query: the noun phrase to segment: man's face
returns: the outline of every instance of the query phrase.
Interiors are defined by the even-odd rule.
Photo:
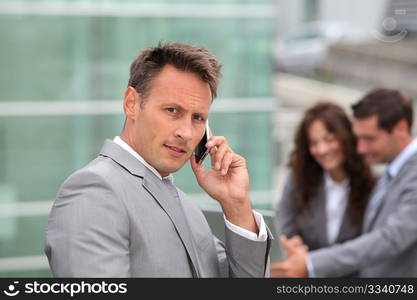
[[[208,84],[203,82],[194,74],[181,71],[170,65],[166,65],[162,70],[152,81],[149,93],[144,105],[139,105],[140,98],[138,94],[138,103],[134,111],[132,126],[128,129],[132,148],[142,156],[144,160],[156,169],[163,177],[180,169],[191,156],[195,148],[204,135],[205,129],[205,123],[208,117],[212,99],[211,92]]]
[[[389,163],[395,158],[396,154],[397,142],[394,134],[378,127],[378,119],[377,114],[369,117],[360,119],[355,119],[353,122],[353,129],[358,140],[357,149],[359,153],[365,155],[366,159],[371,163]]]

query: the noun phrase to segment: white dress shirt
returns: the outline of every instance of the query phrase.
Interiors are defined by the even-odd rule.
[[[339,233],[343,220],[347,205],[350,188],[350,183],[349,179],[346,179],[340,183],[334,181],[326,171],[324,177],[325,182],[326,212],[326,222],[327,238],[329,243],[331,244],[335,242]],[[315,277],[314,267],[307,253],[306,261],[308,272],[308,277]]]
[[[259,231],[258,235],[255,233],[233,224],[227,220],[225,216],[224,217],[225,223],[229,230],[230,230],[237,234],[253,241],[258,241],[263,242],[267,240],[267,236],[266,226],[262,215],[259,213],[253,210],[254,217]],[[170,178],[171,181],[173,181],[173,175],[171,174],[163,178],[161,176],[157,170],[150,165],[135,151],[117,135],[112,141],[120,146],[137,159],[143,164],[162,181],[165,178]]]
[[[329,174],[326,171],[324,175],[325,186],[326,206],[326,221],[327,239],[329,244],[333,244],[336,240],[338,236],[344,217],[347,205],[348,200],[349,188],[349,181],[347,178],[343,181],[339,183],[333,180]]]

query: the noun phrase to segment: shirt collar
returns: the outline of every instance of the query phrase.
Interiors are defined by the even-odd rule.
[[[150,165],[134,150],[125,142],[118,136],[116,136],[112,141],[120,146],[137,159],[144,165],[154,174],[161,180],[165,179],[170,180],[173,184],[173,175],[171,174],[165,177],[162,177],[156,169]]]
[[[389,164],[388,168],[388,172],[391,177],[395,177],[398,173],[401,168],[405,163],[413,154],[417,153],[417,138],[416,138],[404,148],[400,154]]]
[[[347,187],[349,183],[349,179],[347,178],[341,182],[337,182],[332,179],[330,175],[326,170],[324,173],[324,175],[325,187],[328,189],[334,187]]]

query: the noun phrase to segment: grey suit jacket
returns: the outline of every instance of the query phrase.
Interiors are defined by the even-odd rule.
[[[226,228],[226,246],[212,235],[208,224],[199,207],[182,192],[177,190],[179,197],[175,197],[167,185],[129,153],[112,141],[106,140],[99,156],[85,167],[77,171],[65,181],[58,193],[49,217],[45,245],[45,250],[53,275],[57,277],[218,277],[223,276],[262,277],[267,275],[270,239],[265,242],[255,242],[239,236]]]
[[[338,276],[360,269],[360,277],[417,277],[417,153],[404,164],[396,176],[392,179],[382,200],[382,204],[371,225],[369,232],[364,233],[359,237],[350,241],[324,249],[313,251],[309,254],[316,275],[321,277]]]
[[[324,184],[324,178],[317,189],[316,193],[312,197],[307,207],[300,213],[295,209],[296,199],[296,189],[292,174],[289,174],[281,198],[276,208],[276,216],[277,232],[282,233],[289,237],[296,235],[300,235],[306,245],[312,250],[330,246],[327,236],[326,199]],[[361,224],[352,224],[347,213],[345,213],[343,219],[337,238],[335,243],[340,243],[359,236],[361,232]]]

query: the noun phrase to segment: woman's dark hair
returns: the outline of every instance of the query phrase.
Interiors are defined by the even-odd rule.
[[[295,135],[295,148],[290,155],[289,166],[292,170],[297,200],[295,206],[297,210],[301,211],[306,207],[313,195],[317,192],[317,188],[323,179],[323,170],[310,153],[309,146],[308,130],[310,126],[314,121],[318,120],[322,121],[328,131],[334,134],[336,138],[340,143],[344,154],[345,159],[343,167],[350,181],[350,189],[347,210],[352,224],[356,224],[361,223],[367,203],[369,197],[375,182],[375,179],[369,166],[365,161],[364,157],[356,151],[357,140],[353,132],[351,123],[348,117],[342,108],[334,103],[321,101],[306,111]]]

